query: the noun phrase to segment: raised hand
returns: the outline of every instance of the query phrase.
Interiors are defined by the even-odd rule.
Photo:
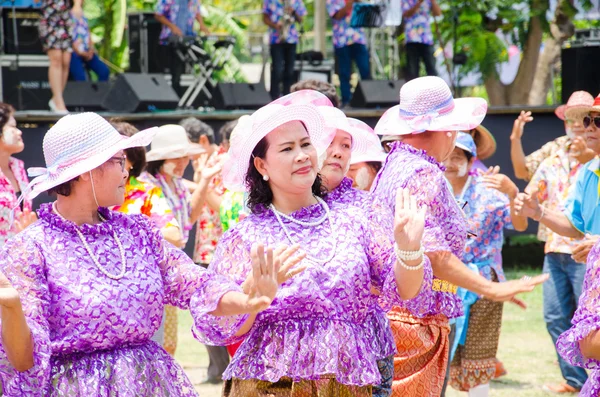
[[[32,212],[26,209],[19,213],[16,217],[14,224],[16,231],[19,232],[23,230],[33,223],[37,221],[37,216],[35,212]]]
[[[492,188],[501,192],[507,195],[514,200],[519,192],[518,188],[510,178],[505,175],[495,172],[497,173],[483,175],[482,179],[487,187]]]
[[[277,280],[279,285],[284,283],[296,275],[304,271],[308,267],[307,263],[302,265],[296,266],[306,257],[306,253],[304,252],[292,257],[295,254],[299,251],[300,245],[297,244],[290,247],[283,245],[278,247],[274,252],[274,256],[280,265],[277,274]]]
[[[535,220],[539,220],[541,215],[541,208],[537,196],[537,190],[530,193],[532,194],[522,193],[518,193],[514,201],[514,205],[515,213],[520,216],[525,216],[531,218]]]
[[[411,251],[416,251],[420,249],[424,229],[426,208],[417,206],[416,197],[411,195],[408,189],[399,188],[396,193],[396,200],[394,226],[394,236],[396,244],[400,250]]]
[[[20,305],[20,299],[19,295],[17,291],[11,284],[4,274],[0,273],[0,307],[12,308],[16,307]]]
[[[513,129],[510,138],[512,140],[517,139],[521,139],[523,135],[524,131],[524,127],[528,122],[534,121],[530,111],[524,112],[526,111],[521,111],[520,114],[515,121],[513,125]]]
[[[277,277],[277,273],[280,267],[278,262],[274,258],[272,248],[268,247],[265,253],[265,248],[263,244],[253,244],[251,250],[252,270],[253,284],[251,288],[251,293],[249,297],[249,305],[257,308],[256,312],[264,310],[269,307],[276,295],[278,288]]]
[[[582,164],[586,163],[594,158],[596,154],[592,149],[588,148],[584,138],[579,136],[573,138],[570,146],[569,147],[569,154],[575,158],[578,162]]]

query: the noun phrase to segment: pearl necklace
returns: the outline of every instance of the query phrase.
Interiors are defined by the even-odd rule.
[[[126,263],[125,252],[123,247],[115,232],[113,230],[113,237],[118,247],[120,253],[121,259],[121,270],[119,274],[115,275],[110,273],[101,265],[89,246],[79,228],[76,224],[75,229],[81,242],[97,268],[102,273],[106,276],[114,280],[118,280],[124,277],[126,270]],[[56,202],[51,205],[53,210],[63,221],[67,221],[59,212],[57,209]],[[104,222],[105,220],[100,213],[98,213],[100,220]]]
[[[333,228],[330,214],[328,205],[320,198],[316,197],[317,200],[325,210],[325,216],[316,222],[303,222],[286,215],[285,218],[289,220],[294,223],[298,224],[302,226],[317,226],[323,223],[325,219],[327,219],[330,227],[331,232],[333,235]],[[313,262],[317,264],[323,264],[331,261],[335,255],[337,247],[337,240],[334,236],[334,242],[331,254],[327,258],[323,259],[318,259],[311,256],[307,254],[306,259]],[[285,226],[280,216],[281,213],[271,204],[270,208],[273,212],[278,222],[285,234],[288,239],[293,245],[297,244],[292,238],[289,232]]]

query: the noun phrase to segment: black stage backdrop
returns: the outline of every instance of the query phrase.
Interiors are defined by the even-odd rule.
[[[510,142],[509,138],[513,123],[518,114],[517,109],[510,109],[502,112],[494,111],[487,115],[483,123],[495,136],[497,143],[497,151],[491,158],[485,161],[486,165],[499,165],[502,172],[515,181],[521,190],[525,187],[526,183],[515,178],[510,158]],[[45,166],[42,148],[43,137],[54,121],[53,119],[46,119],[25,114],[17,114],[18,125],[22,132],[26,150],[15,156],[25,162],[26,167],[41,167]],[[539,148],[545,143],[564,134],[564,125],[547,107],[542,109],[532,109],[535,120],[526,126],[523,141],[524,151],[528,154]],[[126,116],[118,115],[121,120],[130,122],[140,129],[172,123],[177,123],[184,115],[178,116],[166,113],[163,117],[156,114],[146,118],[139,114]],[[209,114],[204,114],[197,116],[213,127],[217,132],[221,125],[230,119],[237,118],[240,114],[234,113],[228,116],[213,117]],[[347,111],[348,116],[359,118],[372,126],[376,124],[380,112],[360,111]],[[41,203],[53,200],[48,195],[43,194],[34,200],[34,208],[38,207]],[[190,239],[185,250],[191,257],[193,249],[195,230],[190,233]],[[530,221],[529,227],[526,233],[537,233],[537,223]],[[192,178],[191,165],[186,171],[186,177]],[[516,233],[508,231],[507,235],[513,235]]]

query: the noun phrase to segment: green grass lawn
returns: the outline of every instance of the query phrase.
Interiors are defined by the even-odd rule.
[[[542,390],[542,386],[546,383],[556,383],[561,381],[560,371],[556,362],[556,355],[550,338],[545,328],[542,315],[542,290],[539,286],[534,292],[520,296],[527,302],[529,308],[525,311],[512,304],[506,304],[504,308],[502,334],[500,340],[498,357],[504,364],[508,372],[506,376],[492,383],[491,397],[539,397],[551,395]],[[176,358],[184,367],[192,380],[196,385],[204,377],[208,360],[205,348],[193,338],[190,331],[191,325],[191,319],[188,312],[180,312],[179,341]],[[217,386],[196,386],[201,397],[220,397],[221,388]],[[522,271],[506,273],[509,279],[519,278],[526,274],[534,274],[531,272]],[[466,396],[466,393],[461,393],[449,388],[448,397]]]

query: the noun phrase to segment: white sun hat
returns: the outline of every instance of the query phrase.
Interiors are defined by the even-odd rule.
[[[401,135],[416,134],[428,131],[446,131],[471,130],[481,124],[487,112],[487,102],[481,98],[464,98],[454,99],[448,86],[443,79],[433,76],[428,76],[411,80],[402,86],[400,93],[400,103],[386,111],[375,127],[375,132],[379,135]]]
[[[60,185],[96,168],[103,164],[120,151],[134,147],[146,146],[151,142],[158,130],[156,127],[141,131],[130,137],[123,136],[107,121],[96,113],[83,113],[63,116],[45,135],[43,141],[43,150],[46,168],[34,167],[28,169],[29,177],[35,177],[30,183],[20,197],[19,202],[27,197],[33,199],[41,193]]]
[[[292,121],[300,121],[306,128],[312,144],[319,155],[326,151],[333,138],[329,132],[324,128],[324,122],[322,116],[315,106],[306,103],[296,104],[294,99],[301,91],[287,95],[255,111],[248,120],[243,120],[240,126],[240,130],[236,132],[235,138],[230,143],[227,165],[223,169],[223,183],[226,188],[233,191],[247,191],[245,181],[251,156],[257,144],[272,131],[285,124]]]
[[[362,150],[356,150],[351,153],[350,165],[365,162],[381,162],[385,161],[387,154],[383,149],[379,138],[371,127],[362,121],[354,118],[348,118],[349,123],[355,131],[355,135],[353,137],[356,141],[358,146]]]
[[[200,144],[191,143],[183,126],[172,124],[160,126],[156,135],[152,142],[150,151],[146,153],[146,158],[147,162],[154,161],[172,159],[184,157],[204,153],[205,150]]]

